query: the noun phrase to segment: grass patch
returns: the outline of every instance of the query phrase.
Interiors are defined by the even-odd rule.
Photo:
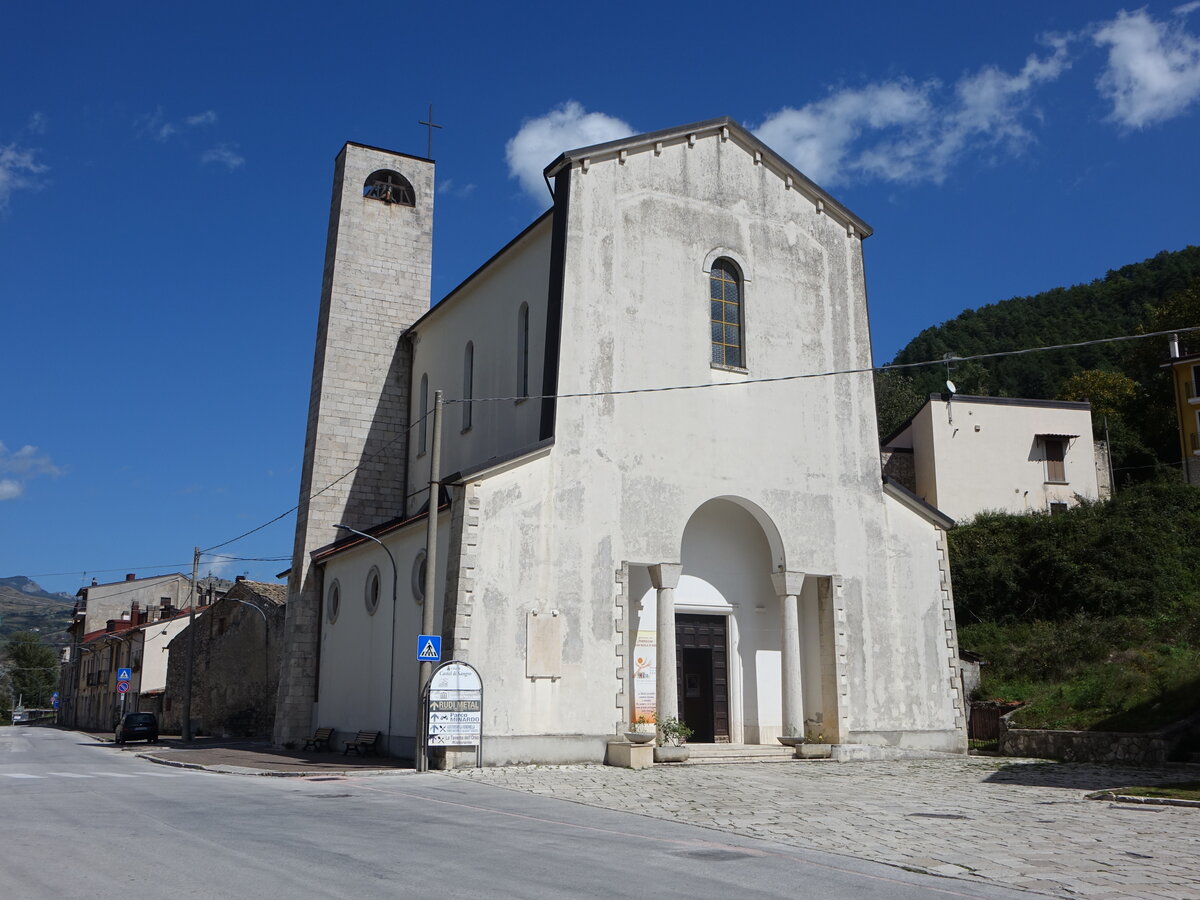
[[[1115,789],[1113,793],[1121,795],[1160,798],[1167,798],[1200,801],[1200,781],[1191,781],[1157,785],[1153,786],[1138,786]]]
[[[981,698],[1023,700],[1027,704],[1009,719],[1015,727],[1057,729],[1132,732],[1152,731],[1183,718],[1200,708],[1200,651],[1190,639],[1190,628],[1184,627],[1168,611],[1156,616],[1076,617],[1062,621],[990,622],[959,626],[960,645],[979,654],[989,663],[982,668]]]

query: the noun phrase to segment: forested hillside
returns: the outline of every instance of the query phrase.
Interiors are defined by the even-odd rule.
[[[1200,325],[1200,247],[1191,246],[1117,269],[1092,282],[1003,301],[965,312],[951,320],[923,331],[898,353],[893,362],[899,364],[939,359],[949,354],[961,357],[1015,349],[1076,342]],[[1114,465],[1129,477],[1139,470],[1178,463],[1179,453],[1169,380],[1159,367],[1165,356],[1165,338],[1102,345],[955,364],[951,375],[960,393],[1042,399],[1090,399],[1098,437],[1103,437],[1106,417],[1113,447]],[[947,370],[938,365],[877,377],[880,434],[885,435],[915,410],[929,393],[942,392]],[[1200,338],[1187,334],[1182,342],[1200,350]]]
[[[1196,562],[1196,535],[1200,527],[1200,490],[1169,476],[1123,489],[1108,503],[1086,503],[1057,516],[988,513],[948,533],[960,646],[984,656],[982,697],[1027,701],[1015,721],[1025,727],[1150,731],[1200,710],[1200,569]]]
[[[42,635],[43,640],[52,643],[65,643],[68,639],[65,629],[72,619],[73,601],[68,595],[47,593],[37,584],[24,576],[0,577],[0,638],[22,631],[32,631]]]

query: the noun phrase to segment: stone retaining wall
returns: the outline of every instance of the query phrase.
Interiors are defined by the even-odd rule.
[[[1156,732],[1147,734],[1016,729],[1007,727],[1006,719],[1001,719],[1000,754],[1009,756],[1054,759],[1071,762],[1119,763],[1127,765],[1156,766],[1166,762],[1173,742]]]

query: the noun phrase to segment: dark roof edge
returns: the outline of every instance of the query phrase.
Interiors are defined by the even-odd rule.
[[[426,157],[422,157],[355,141],[347,140],[338,154],[340,156],[346,146],[353,146],[390,155],[422,162],[435,163],[435,160]]]
[[[884,490],[889,493],[917,513],[939,527],[947,530],[956,526],[956,521],[935,507],[918,497],[911,491],[885,474],[882,478]]]
[[[968,395],[948,395],[940,393],[931,393],[928,398],[928,402],[946,401],[951,399],[955,402],[968,402],[997,405],[1028,406],[1042,408],[1082,409],[1090,410],[1091,406],[1089,401],[1073,401],[996,397]]]
[[[1167,368],[1182,363],[1188,363],[1200,361],[1200,353],[1194,354],[1187,354],[1177,357],[1171,358],[1166,362],[1161,364],[1159,368]]]
[[[907,429],[912,426],[915,419],[925,408],[928,402],[924,403],[900,425],[882,440],[880,442],[881,449],[888,449],[888,445],[895,440]]]
[[[310,558],[314,564],[322,564],[335,555],[364,543],[368,540],[355,534],[315,549],[310,554]],[[395,518],[362,530],[368,535],[378,538],[427,519],[428,513],[426,508],[425,510],[407,519]],[[438,506],[438,515],[450,509],[450,503],[443,503]]]
[[[728,129],[746,143],[759,150],[779,169],[788,174],[804,189],[824,201],[828,212],[830,208],[856,227],[864,239],[873,234],[873,228],[832,196],[760,139],[730,117],[725,116],[606,142],[566,151],[547,166],[544,171],[545,177],[553,177],[560,168],[587,157],[614,155],[623,150],[637,149],[657,142],[684,139],[689,135],[713,132]]]
[[[545,211],[468,276],[408,327],[401,335],[407,335],[424,323],[426,319],[454,297],[501,257],[508,252],[519,242],[530,234],[539,224],[553,213],[553,207]]]
[[[488,470],[525,457],[534,455],[545,449],[554,446],[555,438],[551,436],[509,453],[493,457],[467,469],[461,470],[443,478],[443,484],[456,484],[461,483]]]

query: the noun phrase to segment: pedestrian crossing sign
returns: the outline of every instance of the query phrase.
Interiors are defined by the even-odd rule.
[[[419,635],[417,643],[417,660],[420,662],[437,662],[441,660],[441,642],[442,640],[440,635]]]

